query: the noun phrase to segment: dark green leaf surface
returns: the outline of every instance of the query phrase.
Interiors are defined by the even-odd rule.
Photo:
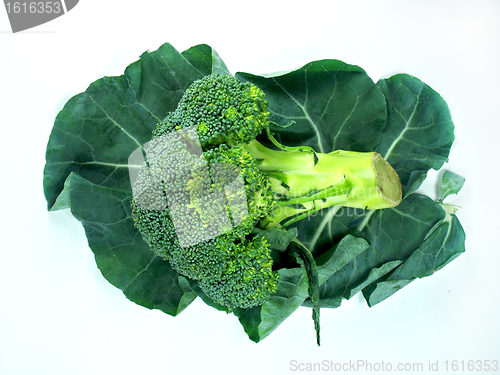
[[[375,148],[395,169],[400,177],[405,193],[412,189],[415,181],[421,181],[420,177],[425,175],[428,170],[432,168],[438,171],[448,159],[449,152],[454,139],[454,127],[447,104],[440,95],[417,78],[404,74],[399,74],[386,79],[380,80],[377,84],[384,95],[387,103],[387,125],[384,130],[380,144]]]
[[[331,276],[321,287],[321,299],[330,300],[340,298],[351,298],[353,290],[358,290],[360,285],[364,285],[372,270],[380,268],[389,262],[406,260],[423,242],[436,223],[444,219],[445,212],[440,205],[423,195],[411,194],[396,208],[374,211],[369,211],[364,215],[351,223],[370,245],[353,260]]]
[[[348,235],[337,245],[317,258],[317,270],[319,275],[320,307],[337,308],[343,299],[348,299],[362,290],[371,307],[411,282],[414,278],[428,276],[448,263],[465,250],[464,245],[465,236],[458,220],[454,215],[447,215],[441,205],[422,195],[415,194],[406,198],[401,205],[393,209],[375,211],[371,211],[354,222],[365,239]],[[287,306],[287,316],[296,309],[304,294],[299,285],[305,282],[303,278],[297,277],[287,279],[285,284],[287,288],[286,300],[294,300],[295,304],[284,303],[283,290],[278,290],[273,299],[283,302],[281,306],[268,305],[266,310],[255,308],[245,312],[240,319],[246,331],[251,333],[252,340],[258,341],[264,338],[282,322],[275,314],[284,311],[282,306]],[[311,300],[304,298],[302,305],[312,307]],[[269,314],[273,309],[278,309],[274,314]],[[265,326],[267,330],[260,329]]]
[[[170,315],[176,315],[184,309],[196,298],[196,294],[192,291],[187,280],[171,268],[169,263],[154,255],[133,225],[131,217],[130,197],[127,191],[94,184],[73,173],[69,177],[66,185],[70,187],[71,212],[83,224],[90,248],[94,253],[97,265],[104,277],[113,285],[122,290],[128,299],[140,305],[153,309],[159,309]]]
[[[397,268],[384,280],[372,285],[362,292],[371,307],[387,298],[395,292],[415,279],[429,276],[443,267],[458,256],[465,251],[465,233],[459,221],[455,215],[447,215],[433,230],[430,234],[416,250]]]
[[[370,272],[365,280],[359,284],[354,288],[350,290],[350,295],[346,298],[348,299],[352,297],[365,288],[376,281],[380,279],[386,275],[403,262],[398,260],[394,261],[390,261],[377,268],[373,268]]]
[[[323,307],[335,308],[341,305],[342,296],[335,296],[327,297],[325,282],[337,272],[347,265],[355,260],[357,256],[365,251],[369,246],[368,242],[362,238],[358,238],[351,235],[346,235],[338,244],[317,258],[317,267],[319,276],[320,306]],[[306,306],[311,306],[311,300],[306,300],[304,304]]]
[[[119,189],[130,190],[130,180],[128,170],[128,158],[131,153],[150,139],[151,133],[159,121],[175,108],[186,88],[194,81],[212,72],[227,72],[227,68],[215,51],[205,45],[196,46],[181,54],[169,44],[164,44],[156,51],[143,53],[139,61],[132,63],[125,71],[124,75],[116,77],[105,77],[92,83],[85,92],[72,97],[57,116],[47,147],[44,175],[44,190],[49,209],[65,208],[63,201],[55,203],[64,186],[64,182],[71,172],[75,172],[92,183]]]
[[[320,284],[322,284],[333,274],[355,259],[360,254],[366,250],[369,246],[368,242],[362,238],[358,238],[351,235],[346,235],[339,243],[328,251],[317,258],[318,271],[320,275]]]
[[[364,151],[372,151],[381,140],[381,132],[386,122],[386,110],[385,99],[374,83],[362,69],[357,66],[347,64],[337,60],[323,60],[310,63],[297,70],[279,75],[258,76],[246,73],[237,73],[236,77],[254,84],[262,89],[266,94],[273,120],[281,124],[293,121],[293,125],[277,132],[276,137],[281,143],[291,147],[301,145],[313,147],[318,152],[330,152],[337,149]]]
[[[258,342],[265,338],[272,332],[289,316],[300,306],[308,296],[308,288],[307,278],[301,268],[285,269],[278,270],[279,278],[276,292],[260,306],[255,307],[237,312],[236,314],[249,337],[253,341]]]

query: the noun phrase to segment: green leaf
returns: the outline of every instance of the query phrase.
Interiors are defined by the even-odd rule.
[[[319,291],[321,296],[320,301],[320,307],[324,307],[335,308],[340,306],[342,299],[340,296],[334,296],[331,298],[325,298],[325,282],[334,274],[348,264],[356,259],[357,256],[365,251],[370,245],[362,238],[358,238],[351,235],[347,235],[335,246],[317,258],[316,263],[319,276]],[[311,300],[306,300],[303,305],[310,307],[312,306]]]
[[[365,286],[367,280],[372,280],[374,275],[369,276],[373,269],[382,268],[374,274],[381,275],[387,271],[383,266],[389,262],[406,260],[423,242],[437,223],[442,221],[445,217],[445,213],[439,204],[424,195],[412,194],[402,201],[400,205],[394,208],[374,211],[367,211],[364,215],[357,218],[349,224],[352,231],[360,234],[370,245],[341,269],[333,274],[321,287],[321,299],[329,300],[343,298],[351,298],[354,292]],[[389,268],[397,264],[391,262]]]
[[[168,263],[154,256],[134,226],[130,213],[131,187],[128,166],[128,158],[135,149],[148,141],[156,124],[175,108],[186,88],[197,79],[212,73],[229,74],[225,65],[216,52],[208,45],[198,45],[180,54],[167,42],[156,51],[143,53],[140,59],[127,67],[123,76],[105,77],[92,83],[86,91],[71,98],[57,116],[47,147],[44,175],[44,190],[49,209],[54,210],[70,208],[74,216],[83,223],[91,250],[95,253],[96,262],[104,277],[112,284],[123,291],[127,298],[145,307],[159,309],[171,315],[177,315],[196,298],[187,279],[177,274]]]
[[[301,268],[287,269],[286,268],[278,270],[279,278],[276,292],[261,305],[250,309],[235,311],[245,331],[252,341],[258,342],[265,338],[272,332],[289,316],[300,306],[308,296],[308,282]]]
[[[409,195],[418,189],[430,168],[439,169],[447,159],[453,139],[453,126],[447,105],[437,93],[416,78],[405,75],[398,75],[379,82],[378,86],[384,95],[388,115],[386,124],[381,127],[377,121],[369,120],[385,118],[378,105],[376,90],[368,89],[360,103],[371,103],[372,112],[364,110],[365,119],[357,118],[357,123],[345,128],[341,124],[348,124],[357,112],[348,113],[341,105],[348,105],[349,100],[337,105],[335,114],[329,112],[331,103],[339,103],[335,96],[344,90],[350,91],[349,80],[369,84],[358,69],[338,69],[342,65],[336,61],[324,61],[309,64],[297,71],[263,77],[240,73],[238,77],[256,84],[266,92],[275,121],[279,123],[293,123],[280,131],[277,127],[277,137],[281,143],[292,146],[305,145],[327,153],[334,149],[375,150],[387,157],[402,179],[405,191]],[[393,209],[367,212],[343,207],[333,207],[296,224],[299,239],[316,254],[320,284],[320,307],[338,307],[343,299],[348,298],[388,275],[404,262],[426,238],[436,225],[444,219],[444,213],[440,206],[427,197],[417,195],[407,197],[400,206]],[[362,134],[369,134],[374,128],[377,134],[365,139]],[[359,135],[354,142],[348,135],[359,131]],[[393,291],[396,285],[400,288],[407,284],[401,282],[391,285]],[[308,298],[303,305],[313,306]],[[352,98],[349,93],[343,92],[346,97]],[[262,324],[262,315],[256,321]]]
[[[253,230],[253,234],[254,234],[258,237],[264,237],[267,241],[271,249],[283,252],[287,250],[289,244],[297,237],[298,233],[296,228],[291,228],[291,230],[287,230],[275,228],[265,229],[267,230],[260,229],[255,227]]]
[[[382,129],[378,129],[377,144],[371,145],[370,151],[378,151],[395,168],[402,182],[405,196],[415,192],[424,180],[429,169],[439,169],[447,159],[454,137],[454,128],[448,107],[442,97],[421,81],[408,75],[400,74],[380,81],[376,83],[385,99],[387,111],[387,120]],[[316,215],[294,224],[299,233],[298,238],[317,256],[331,248],[332,244],[337,243],[347,234],[352,234],[359,237],[356,226],[352,224],[359,217],[364,215],[364,211],[339,206],[321,211]],[[363,121],[359,121],[358,128],[360,132],[370,131]],[[325,139],[338,138],[335,129],[331,129]],[[363,151],[362,147],[356,151]]]
[[[440,199],[441,203],[448,195],[457,194],[462,188],[465,182],[465,178],[454,173],[446,169],[443,174],[440,186],[439,185]]]
[[[368,275],[366,279],[357,286],[351,290],[348,299],[351,298],[366,287],[386,275],[403,262],[396,259],[396,261],[392,261],[388,262],[377,268],[373,268]]]
[[[465,233],[458,219],[455,215],[447,215],[432,231],[418,248],[393,272],[384,280],[372,285],[362,292],[370,305],[372,306],[384,300],[401,288],[417,278],[428,277],[442,268],[465,251]]]
[[[231,75],[231,74],[225,64],[216,51],[209,46],[205,44],[201,45],[198,45],[187,50],[182,53],[183,57],[184,57],[204,76],[212,74],[227,75]]]
[[[421,243],[429,232],[443,217],[443,212],[437,204],[426,197],[418,196],[410,198],[410,194],[415,192],[424,180],[429,169],[439,169],[447,159],[454,137],[454,129],[448,107],[442,97],[418,79],[401,74],[378,82],[378,86],[385,99],[388,118],[382,128],[377,128],[376,145],[365,144],[368,149],[381,153],[394,166],[400,177],[407,197],[400,206],[393,209],[369,212],[343,207],[332,207],[295,224],[299,234],[298,238],[318,257],[331,251],[332,245],[338,243],[348,234],[364,238],[370,243],[370,247],[338,272],[334,273],[321,287],[321,307],[337,307],[343,298],[348,298],[390,272],[408,257]],[[295,98],[310,98],[309,91],[316,89],[314,85],[297,84],[293,89],[279,90],[281,83],[271,81],[293,76],[301,83],[308,72],[306,66],[298,71],[264,79],[244,76],[272,95],[278,114],[290,111],[286,104],[292,91]],[[304,145],[302,138],[307,140],[305,144],[318,150],[320,145],[338,146],[333,140],[344,139],[343,127],[325,125],[320,120],[317,127],[324,131],[313,132],[305,120],[288,116],[287,120],[296,120],[294,124],[284,130],[292,129],[299,135],[291,140]],[[357,132],[371,131],[366,122],[358,119]],[[347,149],[354,146],[355,150],[362,151],[364,146],[357,147],[356,143],[348,140],[348,145],[339,147]],[[335,118],[330,114],[325,114],[324,119]],[[334,88],[336,84],[329,81],[329,87]],[[279,140],[287,145],[288,138]],[[322,89],[320,93],[329,93],[328,89]]]
[[[387,124],[382,135],[382,140],[375,150],[379,153],[393,166],[400,177],[404,192],[408,193],[412,189],[415,180],[421,182],[421,177],[425,178],[426,172],[432,168],[438,171],[448,159],[449,152],[454,139],[454,127],[447,104],[441,96],[426,84],[414,77],[404,74],[399,74],[386,79],[380,80],[377,84],[384,95],[387,103]]]
[[[327,279],[329,277],[356,258],[360,254],[366,250],[369,246],[368,242],[362,238],[358,238],[351,235],[347,235],[335,246],[328,251],[317,258],[318,271],[320,275],[320,284],[323,284]]]
[[[456,257],[463,249],[463,240],[455,216],[451,221],[439,204],[422,195],[414,194],[405,199],[402,204],[394,209],[371,211],[361,220],[357,220],[356,224],[362,227],[360,231],[366,239],[348,235],[338,244],[320,256],[316,260],[320,289],[320,307],[338,307],[343,299],[349,299],[360,291],[365,292],[374,287],[378,288],[369,301],[370,306],[379,298],[386,297],[408,284],[417,275],[429,274],[442,267]],[[302,305],[312,307],[313,303],[307,298],[307,278],[295,269],[281,269],[280,274],[280,281],[277,292],[262,306],[239,312],[240,321],[251,339],[257,342],[266,337],[284,321],[298,306],[302,299]],[[458,227],[452,229],[443,237],[442,226],[449,222]],[[408,271],[411,277],[407,279],[404,270]],[[418,264],[422,273],[412,272],[418,269]],[[403,276],[401,280],[394,278],[399,275]],[[423,264],[430,264],[429,268],[425,268]]]
[[[311,146],[318,152],[330,152],[337,149],[364,151],[372,151],[381,139],[381,133],[386,121],[386,106],[384,96],[361,67],[347,64],[337,60],[322,60],[309,63],[299,69],[283,74],[260,76],[240,72],[236,74],[237,78],[250,82],[261,88],[266,94],[272,116],[271,120],[281,124],[293,123],[284,129],[276,129],[275,135],[279,142],[288,146]]]
[[[186,89],[193,81],[213,72],[226,73],[227,69],[217,53],[205,45],[196,46],[181,54],[168,43],[163,45],[156,51],[143,53],[140,59],[127,67],[123,75],[115,77],[104,77],[91,84],[86,91],[71,98],[57,116],[47,146],[44,176],[44,190],[49,209],[54,210],[64,208],[63,197],[56,202],[70,173],[75,172],[87,180],[95,184],[130,191],[130,180],[128,170],[128,158],[131,153],[150,139],[151,133],[158,122],[174,109]]]
[[[73,173],[67,179],[66,185],[70,190],[71,212],[83,224],[89,245],[94,254],[97,265],[104,277],[113,285],[122,290],[127,298],[138,304],[151,309],[158,309],[168,314],[175,316],[183,310],[196,298],[196,294],[192,291],[187,280],[171,268],[169,263],[154,255],[135,228],[131,217],[130,196],[128,191],[94,184]]]
[[[363,292],[369,306],[371,307],[398,291],[409,284],[414,279],[402,279],[400,280],[390,280],[378,283],[373,285],[373,290],[371,287],[369,292]]]
[[[405,190],[407,195],[412,194],[419,189],[425,179],[426,179],[427,175],[427,171],[423,170],[415,170],[411,172],[410,173],[407,184]]]

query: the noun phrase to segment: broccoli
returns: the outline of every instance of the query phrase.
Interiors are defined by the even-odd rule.
[[[202,279],[199,284],[202,291],[220,304],[231,307],[233,306],[247,308],[262,304],[267,297],[276,290],[278,278],[278,274],[272,270],[272,260],[266,237],[255,237],[241,242],[231,244],[231,257],[225,269],[220,277],[206,278]]]
[[[203,149],[212,148],[222,144],[234,145],[247,143],[256,137],[268,123],[269,113],[264,93],[255,86],[248,83],[243,83],[230,76],[216,75],[209,75],[193,83],[185,92],[178,105],[176,110],[172,112],[159,124],[152,137],[157,137],[177,129],[195,126]]]
[[[231,309],[252,307],[263,303],[277,288],[278,276],[273,267],[270,246],[262,232],[272,228],[285,228],[325,208],[337,205],[366,209],[377,209],[396,206],[401,200],[401,184],[395,170],[377,153],[336,150],[330,153],[318,153],[310,147],[288,147],[280,144],[271,132],[268,105],[264,93],[254,85],[226,75],[209,75],[193,83],[185,92],[176,109],[157,125],[146,151],[146,166],[141,169],[133,187],[132,214],[135,225],[152,250],[167,261],[181,274],[198,282],[202,291],[216,302]],[[264,131],[276,149],[267,148],[255,138]]]

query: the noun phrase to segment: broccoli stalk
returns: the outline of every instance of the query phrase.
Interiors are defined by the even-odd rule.
[[[337,150],[330,153],[316,153],[311,147],[289,147],[279,144],[267,127],[268,138],[281,150],[274,150],[266,147],[254,139],[244,146],[256,160],[257,168],[270,179],[272,188],[276,195],[276,203],[269,215],[262,220],[259,226],[263,229],[278,227],[286,227],[313,214],[322,209],[337,205],[363,209],[377,209],[393,207],[399,204],[402,198],[400,180],[393,168],[377,152],[360,152]]]

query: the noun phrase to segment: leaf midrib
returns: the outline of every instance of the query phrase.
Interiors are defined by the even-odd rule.
[[[408,120],[405,120],[400,113],[395,108],[395,112],[397,112],[402,119],[404,121],[405,121],[405,126],[400,133],[398,137],[394,139],[394,140],[388,149],[383,158],[387,161],[388,161],[388,159],[391,155],[395,147],[404,136],[407,131],[411,128],[410,125],[416,112],[419,105],[421,96],[424,87],[423,85],[420,89],[419,93],[417,95],[417,100],[415,104],[414,108]]]
[[[320,132],[318,128],[312,119],[306,108],[304,104],[302,104],[287,91],[274,77],[273,80],[278,87],[301,109],[306,119],[310,124],[312,128],[315,133],[318,140],[317,144],[319,151],[319,152],[323,153],[324,151],[323,144],[322,146]],[[307,99],[307,94],[306,96],[306,101]]]

